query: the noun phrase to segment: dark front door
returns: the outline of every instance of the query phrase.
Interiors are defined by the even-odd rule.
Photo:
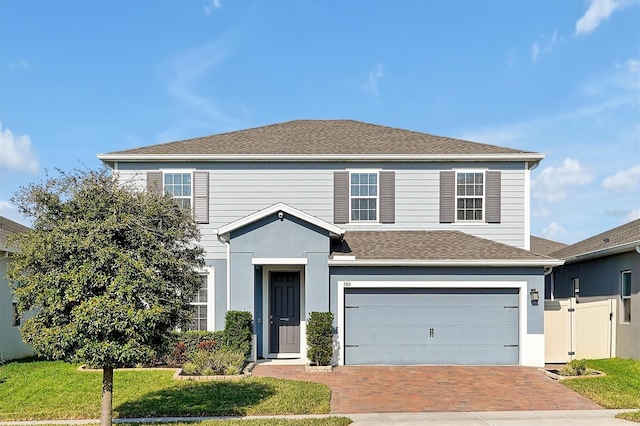
[[[299,272],[272,272],[270,286],[270,333],[269,338],[270,340],[269,353],[300,353],[300,276]]]

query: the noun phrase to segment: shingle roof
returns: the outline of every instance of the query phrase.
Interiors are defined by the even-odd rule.
[[[543,255],[548,256],[552,253],[561,249],[568,246],[568,244],[562,243],[539,237],[531,235],[530,238],[530,250],[531,252]]]
[[[615,247],[622,246],[628,244],[636,244],[640,245],[640,219],[638,219],[604,232],[564,248],[551,253],[552,256],[561,259],[566,259],[575,257],[581,255],[588,254]]]
[[[554,260],[551,258],[523,249],[470,235],[459,231],[347,231],[343,238],[343,242],[335,247],[332,253],[332,257],[339,255],[351,255],[358,259],[383,260],[511,260],[534,261]]]
[[[180,141],[113,152],[107,155],[294,155],[360,155],[364,154],[379,155],[416,155],[527,154],[535,153],[411,131],[350,120],[296,120],[266,126]]]
[[[0,217],[0,247],[7,247],[7,236],[12,234],[21,233],[27,231],[29,228],[25,226],[1,216]]]

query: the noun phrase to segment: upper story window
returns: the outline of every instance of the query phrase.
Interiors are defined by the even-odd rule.
[[[351,172],[350,177],[350,191],[351,221],[378,221],[378,173]]]
[[[172,194],[179,204],[184,208],[190,209],[192,205],[192,180],[191,173],[168,173],[164,172],[164,190]]]
[[[484,173],[480,172],[458,172],[456,176],[456,221],[483,221],[484,192]]]
[[[626,323],[631,323],[631,271],[622,271],[621,274],[621,288],[622,310],[622,321]]]

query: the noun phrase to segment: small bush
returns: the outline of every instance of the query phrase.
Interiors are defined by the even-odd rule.
[[[252,313],[245,311],[227,311],[225,318],[225,324],[223,348],[230,351],[238,351],[244,354],[245,358],[250,357],[251,351],[253,322]]]
[[[560,372],[561,375],[566,376],[579,376],[587,374],[587,361],[583,359],[584,360],[573,360],[568,363]]]
[[[183,370],[186,374],[195,375],[233,375],[240,374],[244,365],[245,358],[243,353],[236,351],[219,350],[210,352],[203,350],[199,350],[189,356],[188,361],[183,365]]]
[[[311,312],[307,324],[306,332],[307,334],[307,357],[314,365],[330,365],[333,354],[333,323],[334,315],[330,312]]]
[[[197,349],[199,351],[212,352],[218,349],[218,345],[216,341],[210,340],[206,340],[199,343],[198,342]]]

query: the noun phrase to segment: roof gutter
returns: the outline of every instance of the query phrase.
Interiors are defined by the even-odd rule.
[[[635,241],[633,242],[624,244],[600,250],[578,255],[571,257],[566,258],[565,263],[568,264],[591,259],[596,258],[603,257],[626,252],[635,250],[639,253],[640,241]]]
[[[465,259],[461,260],[455,259],[430,260],[408,259],[356,259],[352,256],[347,256],[347,259],[333,258],[328,261],[329,266],[424,266],[435,267],[439,266],[450,267],[468,267],[479,266],[502,267],[553,267],[565,264],[563,260],[553,259],[518,260],[486,259],[481,260],[475,259]]]
[[[158,161],[167,162],[183,162],[187,161],[196,162],[227,162],[231,161],[242,162],[334,162],[338,161],[361,162],[434,162],[441,161],[455,162],[504,161],[524,161],[531,162],[530,167],[534,167],[547,155],[540,153],[509,153],[507,154],[437,154],[431,155],[409,154],[360,155],[356,154],[288,154],[231,154],[227,155],[215,154],[98,154],[97,157],[104,162],[154,162]]]

